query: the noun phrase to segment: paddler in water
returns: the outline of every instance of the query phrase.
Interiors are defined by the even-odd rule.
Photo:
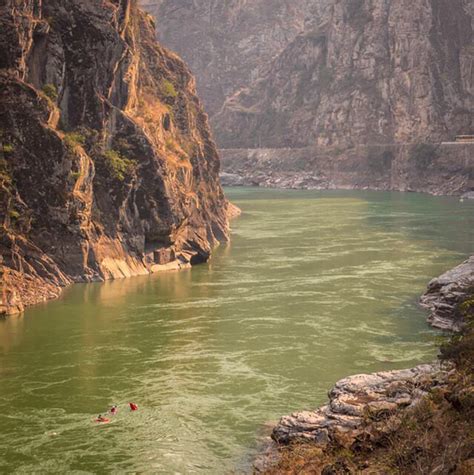
[[[110,422],[110,419],[106,418],[99,414],[95,421],[98,423],[106,423]]]
[[[116,415],[118,411],[118,409],[116,405],[113,405],[110,410],[110,412],[112,415]]]
[[[129,404],[131,411],[135,411],[138,410],[138,406],[134,403],[130,402]]]

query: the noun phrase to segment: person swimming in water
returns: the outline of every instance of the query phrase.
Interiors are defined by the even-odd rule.
[[[129,404],[131,411],[135,411],[138,410],[138,406],[134,403],[130,402]]]
[[[99,414],[95,421],[99,423],[106,423],[111,421],[109,419],[104,417],[100,414]]]
[[[116,415],[118,411],[117,405],[113,405],[110,410],[110,412],[112,415]]]

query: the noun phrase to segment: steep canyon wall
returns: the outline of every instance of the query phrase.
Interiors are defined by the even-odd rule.
[[[394,155],[388,164],[386,146],[393,152],[406,146],[433,146],[437,153],[419,162],[418,169],[439,160],[439,153],[450,150],[443,159],[459,178],[454,188],[445,187],[438,193],[459,193],[473,188],[474,144],[466,153],[466,146],[456,148],[439,147],[440,142],[452,142],[457,134],[474,134],[474,63],[473,0],[401,0],[396,2],[373,0],[331,0],[311,2],[236,1],[220,2],[221,9],[212,1],[177,2],[148,0],[152,12],[175,32],[158,28],[158,34],[163,42],[188,58],[204,91],[219,146],[225,150],[225,172],[232,156],[235,161],[231,171],[248,176],[250,164],[238,160],[250,150],[272,150],[273,160],[267,163],[269,175],[280,164],[286,149],[296,150],[296,159],[301,161],[301,149],[310,159],[304,166],[307,172],[319,173],[320,168],[310,170],[317,155],[307,153],[315,148],[333,163],[323,168],[333,170],[326,185],[343,181],[354,187],[360,186],[337,173],[349,163],[370,178],[371,169],[361,170],[366,160],[365,147],[370,147],[375,168],[384,168],[386,172],[406,166],[406,153]],[[386,180],[383,187],[389,189],[414,189],[433,192],[433,181],[441,182],[446,178],[444,169],[426,184],[420,174]],[[213,87],[224,91],[218,98],[205,93]],[[193,40],[175,33],[181,30],[193,32]],[[254,24],[260,25],[257,35],[253,30]],[[303,176],[295,174],[293,185]],[[281,25],[285,25],[287,34],[281,34]],[[383,153],[374,156],[378,147]],[[236,155],[234,149],[244,149]],[[246,14],[253,19],[245,21]],[[223,79],[228,72],[230,79]]]
[[[219,183],[219,161],[206,116],[195,93],[195,81],[182,60],[156,43],[154,18],[138,9],[135,0],[88,2],[77,0],[6,0],[0,8],[0,190],[2,299],[0,313],[18,312],[26,305],[57,296],[61,287],[72,282],[85,282],[143,274],[169,267],[176,268],[206,261],[213,246],[228,237],[227,204]]]

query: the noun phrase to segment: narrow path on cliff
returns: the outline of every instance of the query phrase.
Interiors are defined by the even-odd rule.
[[[474,202],[425,195],[375,192],[307,192],[242,188],[226,190],[229,196],[244,212],[233,224],[233,243],[218,249],[209,263],[184,271],[98,284],[73,286],[57,301],[29,309],[24,315],[0,321],[0,472],[62,472],[225,473],[246,466],[265,423],[291,411],[314,407],[326,400],[326,391],[335,381],[350,374],[409,367],[435,358],[434,332],[424,323],[425,315],[417,306],[417,299],[430,279],[461,261],[474,249]],[[98,428],[91,420],[112,404],[133,401],[141,408],[131,417],[121,410],[112,423]]]

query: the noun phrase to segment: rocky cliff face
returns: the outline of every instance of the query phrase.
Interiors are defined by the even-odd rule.
[[[230,100],[215,121],[220,144],[224,147],[298,147],[310,145],[335,145],[341,147],[362,144],[380,144],[430,141],[435,142],[452,138],[456,134],[472,132],[474,103],[474,48],[471,12],[466,7],[471,3],[460,0],[403,0],[396,2],[359,0],[355,1],[333,1],[319,20],[319,25],[306,31],[291,42],[273,63],[267,74]]]
[[[212,119],[228,99],[260,78],[266,73],[270,65],[296,36],[302,33],[319,13],[321,8],[321,0],[185,0],[140,0],[141,5],[158,19],[158,36],[164,44],[180,54],[190,66],[197,79],[198,91]]]
[[[418,154],[410,151],[416,146],[454,140],[454,135],[474,133],[474,13],[472,0],[401,0],[396,2],[368,0],[341,0],[284,2],[271,0],[219,2],[220,9],[211,0],[189,2],[143,0],[158,18],[171,27],[157,30],[161,40],[190,60],[207,99],[218,144],[224,149],[243,149],[241,153],[226,152],[224,171],[238,174],[244,181],[263,182],[278,186],[294,186],[314,175],[320,187],[375,187],[381,189],[409,189],[441,193],[460,193],[474,188],[473,145],[467,153],[465,147],[438,148],[430,157],[426,157],[426,146],[420,160],[414,165]],[[239,158],[256,149],[272,157],[265,174],[252,173],[250,161]],[[289,150],[295,150],[297,166],[285,158]],[[428,160],[431,168],[428,180],[418,170],[423,170]],[[189,32],[190,37],[177,35],[178,30]],[[445,162],[437,173],[435,161]],[[281,168],[282,160],[290,165],[285,171]],[[453,187],[448,183],[453,173],[455,177]],[[305,168],[300,172],[292,170],[299,165]],[[273,177],[281,173],[293,176],[288,179],[283,176]],[[302,166],[302,154],[309,159]],[[375,183],[370,183],[375,168]],[[236,161],[230,169],[231,158]],[[321,155],[331,162],[326,164]]]
[[[60,287],[75,281],[90,281],[144,274],[166,267],[178,267],[206,261],[214,244],[227,238],[227,204],[218,180],[219,162],[206,117],[195,94],[194,80],[181,59],[156,44],[154,19],[138,9],[134,0],[87,2],[76,0],[30,0],[22,2],[6,0],[0,8],[0,156],[2,288],[1,312],[21,311],[23,306],[58,295]]]

